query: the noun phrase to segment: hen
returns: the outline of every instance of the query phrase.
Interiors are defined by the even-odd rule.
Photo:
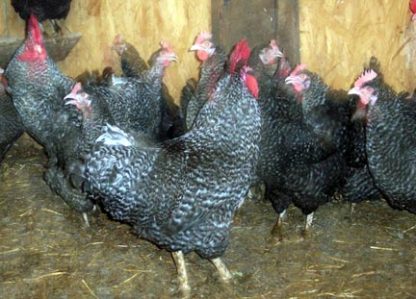
[[[138,77],[145,72],[149,68],[147,64],[133,45],[129,43],[125,40],[121,34],[115,36],[113,43],[112,49],[116,51],[120,58],[120,62],[122,71],[124,76],[129,77]]]
[[[224,253],[229,242],[229,232],[234,213],[243,202],[253,176],[257,159],[260,124],[260,116],[255,96],[257,96],[257,83],[245,66],[250,51],[245,40],[237,44],[230,58],[230,73],[220,80],[210,99],[201,109],[191,130],[179,137],[165,142],[156,147],[147,145],[141,138],[135,138],[117,128],[109,127],[105,133],[98,138],[92,151],[85,159],[85,178],[90,188],[101,196],[104,209],[115,219],[131,224],[138,235],[172,252],[177,263],[178,271],[183,283],[181,288],[184,292],[189,293],[183,254],[194,250],[204,258],[211,259],[226,279],[230,279],[230,273],[218,258]]]
[[[4,70],[0,68],[0,162],[2,161],[5,155],[8,150],[19,137],[23,134],[24,130],[23,126],[21,122],[20,117],[17,112],[10,97],[6,93],[6,81],[3,77]]]
[[[290,116],[280,129],[284,137],[281,147],[277,153],[281,158],[280,168],[275,171],[281,179],[270,191],[273,206],[278,213],[282,214],[291,202],[301,209],[307,216],[305,231],[311,226],[313,218],[313,212],[322,204],[330,200],[333,195],[342,185],[344,181],[346,167],[345,162],[345,155],[349,141],[349,128],[350,110],[346,92],[331,90],[317,74],[307,71],[304,66],[295,68],[285,82],[292,85],[300,103],[301,112]]]
[[[352,99],[351,140],[350,146],[347,152],[346,160],[349,169],[346,178],[345,184],[342,188],[341,193],[344,200],[354,204],[366,200],[378,200],[382,198],[380,191],[375,184],[372,176],[368,167],[366,148],[366,126],[367,120],[366,116],[367,108],[356,96]],[[378,84],[390,90],[390,87],[385,84],[381,74],[381,68],[378,61],[375,57],[371,57],[369,65],[365,67],[375,70],[378,74]]]
[[[202,63],[200,69],[200,77],[198,82],[194,88],[188,83],[183,90],[183,95],[181,101],[181,105],[187,129],[191,128],[193,123],[201,108],[211,96],[219,79],[224,73],[224,67],[226,60],[226,54],[221,48],[216,46],[212,41],[212,37],[211,33],[205,32],[201,32],[197,37],[194,44],[190,49],[192,51],[196,51],[196,56]]]
[[[130,130],[146,133],[150,138],[157,140],[163,139],[164,133],[162,125],[163,116],[166,105],[162,96],[162,82],[165,68],[169,66],[171,62],[176,60],[176,56],[171,46],[167,43],[163,42],[160,49],[154,56],[152,66],[137,77],[112,77],[112,84],[108,86],[93,84],[84,86],[85,91],[96,98],[106,101],[115,122],[121,129]]]
[[[122,35],[118,34],[114,39],[112,48],[116,51],[120,58],[120,62],[123,76],[128,77],[144,78],[146,81],[146,73],[148,72],[149,68],[147,64],[133,45],[124,40]],[[182,134],[184,130],[183,127],[184,125],[181,117],[179,108],[170,94],[166,85],[162,82],[161,98],[162,110],[162,119],[160,139],[162,140],[176,137]],[[155,64],[157,57],[160,53],[160,49],[151,56],[150,61],[152,66]]]
[[[416,170],[415,163],[416,138],[414,133],[416,129],[416,99],[414,95],[411,96],[407,93],[397,93],[385,84],[381,84],[377,73],[371,69],[366,71],[355,81],[354,87],[348,92],[359,96],[362,104],[367,106],[366,149],[369,169],[376,185],[392,206],[399,209],[404,209],[416,214],[416,192],[414,176]]]

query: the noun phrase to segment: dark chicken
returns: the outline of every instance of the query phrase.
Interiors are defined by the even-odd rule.
[[[114,39],[112,49],[116,51],[120,58],[120,62],[122,71],[124,76],[129,77],[139,77],[149,68],[147,64],[133,45],[129,43],[125,40],[121,34],[118,34]]]
[[[128,77],[143,78],[145,81],[149,68],[147,64],[133,45],[124,40],[125,39],[119,33],[114,39],[112,48],[116,51],[120,58],[121,69],[124,77]],[[159,139],[164,140],[179,136],[183,133],[184,129],[183,119],[181,117],[179,108],[170,94],[166,85],[162,82],[161,98],[162,110],[162,116],[161,131]],[[150,59],[151,66],[154,66],[157,61],[157,57],[161,54],[159,49],[158,51],[154,53]]]
[[[351,142],[346,157],[348,168],[348,173],[346,176],[346,182],[341,191],[342,196],[345,201],[353,203],[358,203],[364,200],[380,200],[382,196],[381,192],[376,186],[373,178],[368,167],[366,148],[366,134],[367,112],[367,106],[360,101],[359,97],[354,97],[358,99],[352,99],[351,137]],[[381,68],[378,60],[374,57],[372,57],[369,64],[366,69],[370,68],[374,70],[378,73],[378,80],[379,88],[391,89],[384,81],[381,74]]]
[[[84,90],[95,98],[105,101],[108,106],[114,120],[117,125],[124,130],[140,132],[144,133],[155,140],[161,140],[165,135],[162,124],[164,112],[166,108],[166,104],[162,95],[162,82],[165,68],[169,66],[171,62],[176,60],[176,56],[171,46],[167,43],[163,42],[160,49],[154,56],[152,66],[137,77],[112,77],[111,86],[97,85],[84,85]]]
[[[301,66],[292,71],[291,75],[286,78],[286,83],[292,85],[300,103],[301,112],[290,113],[280,128],[280,134],[283,134],[284,138],[277,153],[279,160],[278,167],[274,172],[274,178],[272,188],[268,187],[268,194],[276,211],[281,215],[292,202],[307,215],[306,230],[312,225],[313,213],[320,205],[329,201],[333,195],[343,184],[345,173],[345,154],[349,140],[348,129],[350,114],[349,105],[346,92],[331,90],[322,80],[319,76],[306,70]],[[292,107],[291,111],[297,111]]]
[[[405,209],[412,213],[416,213],[415,157],[416,141],[414,133],[416,129],[416,97],[407,93],[397,93],[387,85],[382,83],[376,72],[371,69],[366,71],[357,79],[349,93],[359,96],[362,104],[367,106],[366,149],[369,169],[376,185],[388,201],[394,208]]]
[[[188,84],[184,89],[181,101],[181,105],[187,129],[191,128],[193,123],[201,108],[212,95],[215,90],[216,85],[219,79],[225,72],[224,68],[226,59],[226,55],[223,50],[212,42],[212,37],[211,33],[205,32],[201,32],[197,37],[194,44],[190,49],[192,51],[196,51],[196,56],[201,61],[200,74],[199,80],[195,88]]]
[[[6,88],[7,83],[3,76],[4,70],[0,68],[0,162],[2,161],[6,153],[16,140],[23,134],[24,130],[20,117],[17,112],[10,97],[6,93]]]
[[[229,232],[234,213],[243,202],[254,174],[257,159],[260,125],[260,116],[255,96],[257,96],[257,82],[245,66],[250,52],[246,41],[241,41],[236,46],[230,58],[230,73],[225,75],[218,83],[209,101],[204,104],[199,113],[191,130],[179,137],[165,142],[158,146],[149,146],[139,138],[135,138],[119,129],[110,126],[98,139],[90,154],[85,157],[85,178],[88,186],[102,197],[102,206],[114,219],[130,223],[138,235],[172,252],[176,261],[182,284],[181,288],[185,293],[189,293],[183,254],[194,250],[204,258],[211,259],[217,267],[225,280],[229,280],[231,275],[218,258],[223,254],[229,244]]]
[[[56,22],[57,19],[65,19],[69,12],[71,4],[71,0],[11,0],[12,6],[22,19],[27,20],[32,13],[40,23],[46,20],[51,20],[52,24],[53,24],[56,31],[59,31],[60,29]]]
[[[28,22],[28,34],[22,46],[18,49],[8,65],[5,74],[12,93],[13,103],[21,118],[26,132],[45,148],[48,158],[48,166],[45,175],[45,179],[52,190],[61,196],[68,205],[83,213],[91,210],[93,206],[91,202],[86,199],[86,195],[73,188],[66,179],[66,170],[70,167],[71,161],[78,159],[76,145],[81,133],[81,120],[77,112],[64,105],[63,97],[69,92],[74,84],[73,80],[63,75],[49,57],[45,48],[42,35],[36,18],[32,15]]]

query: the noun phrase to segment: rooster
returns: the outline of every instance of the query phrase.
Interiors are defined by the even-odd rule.
[[[367,106],[366,149],[369,169],[376,185],[392,206],[398,209],[405,209],[412,213],[416,213],[416,192],[414,179],[415,167],[415,158],[416,140],[413,136],[416,129],[416,97],[405,92],[397,93],[387,85],[382,83],[378,74],[372,68],[363,72],[359,78],[355,81],[354,86],[348,93],[358,95],[362,104]]]
[[[73,188],[68,181],[65,173],[70,164],[71,160],[77,159],[77,154],[75,146],[81,133],[81,120],[78,114],[64,105],[62,98],[72,89],[74,81],[62,74],[47,54],[39,24],[35,16],[31,15],[28,21],[28,34],[22,46],[18,48],[6,69],[5,73],[12,95],[13,103],[21,118],[26,132],[45,148],[48,158],[47,170],[45,174],[45,179],[51,189],[61,196],[68,205],[83,213],[85,219],[86,213],[93,208],[92,202],[86,199],[86,195]]]
[[[226,59],[226,53],[212,42],[212,34],[208,32],[201,32],[196,38],[195,42],[190,49],[192,51],[196,51],[196,56],[201,62],[200,77],[198,82],[194,88],[191,85],[187,84],[184,89],[185,97],[183,94],[181,101],[181,105],[187,129],[191,128],[194,121],[199,111],[204,104],[211,96],[215,89],[217,82],[224,73],[224,67]]]
[[[3,77],[4,70],[0,67],[0,163],[8,150],[19,137],[23,134],[24,130],[20,117],[17,112],[10,97],[6,94],[7,84],[6,80]]]
[[[227,248],[229,241],[229,232],[234,213],[242,204],[254,174],[257,157],[260,126],[260,114],[255,97],[258,95],[257,84],[246,65],[250,50],[247,43],[244,39],[236,45],[230,57],[230,72],[219,81],[209,101],[204,104],[191,130],[179,137],[164,142],[158,146],[148,145],[146,141],[131,135],[116,127],[109,126],[97,140],[90,153],[85,157],[84,174],[88,187],[102,197],[102,205],[112,218],[131,224],[138,235],[172,252],[177,265],[182,291],[189,294],[189,288],[183,254],[194,251],[203,257],[212,260],[219,270],[222,278],[229,280],[232,276],[219,258]]]

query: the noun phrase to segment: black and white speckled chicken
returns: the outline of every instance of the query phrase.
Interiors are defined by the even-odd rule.
[[[231,275],[218,258],[223,254],[229,244],[229,232],[234,213],[243,202],[253,177],[257,160],[260,125],[260,115],[255,97],[258,93],[256,81],[245,66],[250,52],[247,42],[243,40],[237,44],[230,57],[230,73],[225,75],[218,83],[210,99],[202,108],[196,119],[192,129],[180,137],[167,141],[156,147],[147,145],[141,139],[135,138],[119,129],[110,128],[98,138],[92,151],[85,159],[85,178],[92,189],[101,196],[104,209],[115,219],[131,224],[138,235],[172,252],[177,264],[179,274],[184,282],[181,287],[184,292],[189,292],[183,255],[193,250],[203,257],[212,260],[227,281]]]
[[[376,186],[373,178],[368,167],[366,148],[366,138],[367,106],[362,103],[358,96],[357,99],[352,99],[353,108],[351,122],[351,139],[350,148],[348,149],[346,158],[349,169],[346,178],[346,182],[341,191],[342,196],[345,201],[353,203],[357,203],[366,200],[380,200],[382,196],[381,192]],[[378,75],[378,80],[379,88],[392,89],[384,81],[381,71],[381,67],[379,61],[374,57],[372,57],[368,65],[365,66],[365,69],[373,69]]]
[[[38,22],[32,14],[28,21],[28,32],[27,37],[22,46],[18,49],[8,65],[5,73],[12,96],[14,105],[20,116],[26,132],[45,148],[48,158],[48,167],[45,175],[45,179],[50,187],[63,198],[68,205],[83,213],[91,210],[93,206],[90,201],[85,199],[85,195],[71,187],[65,176],[65,169],[69,161],[76,158],[77,154],[73,146],[81,132],[81,118],[76,111],[64,105],[63,97],[72,89],[74,81],[61,73],[47,54]]]
[[[141,56],[137,50],[132,44],[127,42],[121,34],[117,34],[113,41],[112,49],[116,51],[120,58],[120,63],[122,71],[124,76],[129,77],[139,77],[149,68],[145,60]]]
[[[155,54],[152,66],[137,77],[117,77],[113,76],[110,86],[97,85],[95,84],[83,86],[84,90],[89,94],[97,98],[104,99],[107,103],[113,118],[117,125],[124,130],[142,132],[148,135],[155,140],[160,140],[163,134],[162,129],[162,120],[164,111],[166,104],[162,95],[162,82],[165,68],[169,66],[171,62],[176,60],[176,56],[171,46],[167,43],[163,42],[159,51]]]
[[[116,51],[120,58],[120,63],[122,71],[124,77],[129,77],[138,78],[143,77],[144,81],[146,79],[149,68],[147,64],[134,46],[126,41],[120,33],[114,39],[112,49]],[[166,85],[162,82],[161,96],[162,112],[161,130],[159,139],[164,140],[179,136],[184,132],[184,126],[179,107],[177,106]],[[151,67],[154,67],[161,50],[159,50],[153,53],[149,61]]]
[[[292,201],[304,214],[308,215],[305,228],[308,229],[312,223],[313,213],[320,205],[329,201],[333,195],[343,184],[346,168],[345,155],[349,142],[349,128],[350,112],[347,92],[330,89],[317,74],[307,71],[303,66],[295,68],[285,82],[292,85],[301,102],[302,120],[298,119],[295,123],[289,122],[280,128],[285,136],[283,155],[281,151],[277,152],[284,156],[279,175],[283,178],[272,192],[278,196],[272,197],[273,206],[280,215]]]
[[[9,95],[6,92],[7,85],[7,81],[3,78],[3,74],[4,70],[0,67],[0,162],[2,161],[6,153],[9,149],[14,143],[24,132],[24,128],[19,115],[18,114]]]
[[[394,208],[405,209],[412,213],[416,213],[416,209],[415,160],[416,139],[414,133],[416,129],[416,97],[407,93],[397,93],[387,85],[383,83],[374,70],[370,69],[363,72],[361,76],[355,81],[354,87],[348,92],[359,96],[362,104],[367,106],[366,143],[366,150],[369,169],[376,185],[388,201]]]
[[[194,87],[188,83],[184,88],[181,103],[182,114],[186,124],[186,128],[190,129],[200,109],[211,96],[215,89],[217,83],[225,71],[226,53],[212,42],[212,34],[207,32],[201,32],[196,38],[194,45],[189,49],[192,51],[196,51],[196,56],[202,63],[200,69],[200,77],[198,82],[195,87]]]

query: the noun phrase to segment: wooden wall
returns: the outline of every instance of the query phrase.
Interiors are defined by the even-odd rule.
[[[178,99],[182,87],[187,79],[198,76],[198,69],[199,65],[193,53],[187,51],[198,33],[203,30],[209,30],[211,22],[210,13],[210,0],[203,0],[197,1],[189,0],[72,0],[71,10],[65,22],[66,27],[73,32],[80,32],[83,36],[78,44],[64,61],[59,63],[61,70],[71,76],[76,76],[86,70],[101,70],[108,64],[116,65],[117,59],[114,52],[110,48],[114,36],[119,33],[123,34],[126,40],[135,45],[143,57],[147,60],[153,52],[158,49],[160,40],[166,40],[171,42],[178,57],[178,63],[171,65],[165,74],[165,81],[173,97]],[[24,24],[17,16],[7,0],[2,0],[2,6],[6,1],[8,7],[2,9],[3,15],[0,19],[0,24],[5,24],[0,29],[1,35],[22,35],[24,31]]]
[[[378,0],[319,0],[315,1],[299,0],[300,45],[301,61],[307,64],[310,69],[321,74],[328,83],[337,88],[348,88],[356,76],[361,72],[363,64],[368,61],[371,55],[378,57],[383,67],[386,80],[397,89],[413,89],[416,85],[413,80],[416,69],[416,26],[410,23],[410,14],[408,10],[408,1]],[[173,96],[177,98],[186,79],[197,76],[198,64],[193,54],[186,51],[199,31],[211,28],[211,0],[73,0],[72,9],[65,25],[72,31],[81,32],[84,36],[65,61],[59,64],[63,71],[72,76],[76,75],[86,70],[102,69],[107,63],[114,63],[114,57],[110,56],[109,46],[115,34],[120,33],[124,34],[127,40],[133,43],[146,58],[157,48],[160,40],[165,39],[172,42],[179,57],[179,62],[168,70],[165,79]],[[11,8],[8,0],[2,0],[0,4],[0,34],[22,36],[24,25]],[[248,15],[257,11],[247,11]],[[246,29],[255,31],[259,28]]]
[[[363,64],[367,62],[373,54],[380,60],[385,78],[391,84],[397,89],[411,90],[416,87],[415,77],[416,47],[416,31],[411,29],[414,25],[410,23],[410,14],[408,10],[408,1],[378,0],[363,1],[359,0],[320,0],[316,1],[300,0],[300,27],[301,61],[307,64],[310,69],[322,75],[329,84],[338,88],[348,88],[355,78],[362,70]]]

